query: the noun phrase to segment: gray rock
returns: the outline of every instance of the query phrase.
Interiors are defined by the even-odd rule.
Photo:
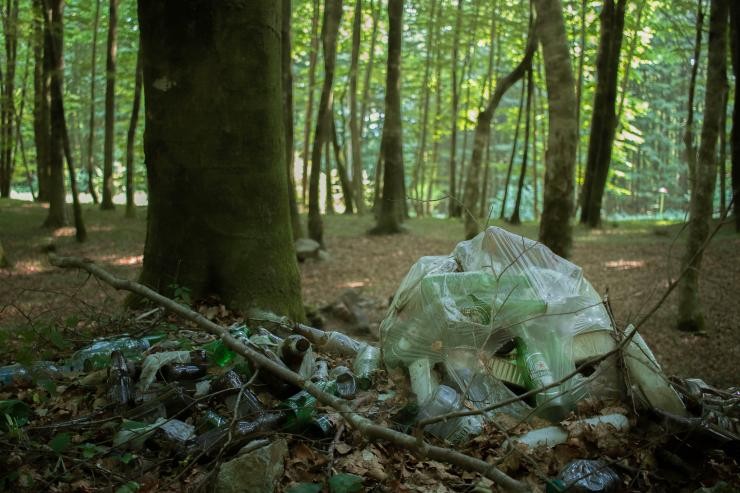
[[[287,440],[279,439],[270,444],[236,458],[221,465],[217,478],[216,493],[235,493],[239,492],[262,493],[271,493],[276,490],[276,486],[284,471],[284,460],[288,453]]]
[[[298,261],[302,262],[309,258],[319,259],[320,244],[314,240],[307,238],[300,238],[295,241],[295,246],[296,254]]]

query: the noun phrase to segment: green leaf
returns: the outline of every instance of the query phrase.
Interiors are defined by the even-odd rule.
[[[127,464],[131,462],[135,457],[135,455],[129,452],[127,452],[119,457],[119,459],[123,464]]]
[[[117,488],[115,492],[116,493],[134,493],[140,489],[140,484],[134,481],[130,481]]]
[[[322,489],[322,485],[315,483],[300,483],[286,490],[286,493],[319,493]]]
[[[18,427],[25,425],[28,421],[31,409],[27,404],[19,400],[2,400],[0,403],[0,417],[4,418],[0,420],[0,430],[4,431],[8,431],[11,423],[15,426]]]
[[[67,432],[62,433],[58,434],[50,441],[48,445],[58,454],[60,454],[67,450],[67,449],[71,443],[71,433]]]
[[[79,446],[82,450],[82,457],[85,459],[90,459],[94,457],[99,454],[106,453],[109,449],[105,447],[86,442]]]
[[[353,474],[345,473],[341,473],[331,477],[329,480],[329,488],[331,493],[357,493],[363,491],[363,478]]]

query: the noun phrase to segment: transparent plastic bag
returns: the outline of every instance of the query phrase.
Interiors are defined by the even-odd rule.
[[[584,278],[580,267],[557,256],[542,244],[492,226],[473,239],[459,243],[450,256],[423,257],[412,267],[400,286],[380,327],[384,363],[391,367],[408,367],[420,360],[428,360],[431,366],[443,365],[458,391],[469,393],[462,398],[480,409],[514,394],[490,372],[491,357],[508,341],[515,340],[518,351],[516,362],[528,387],[536,388],[556,382],[574,370],[573,337],[581,332],[612,331],[610,319],[597,293]],[[585,394],[583,382],[570,380],[536,397],[537,406],[550,410],[542,414],[557,421]],[[526,406],[504,408],[509,413],[522,414]]]

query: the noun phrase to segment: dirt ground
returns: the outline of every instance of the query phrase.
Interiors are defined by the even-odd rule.
[[[135,279],[142,262],[146,210],[140,209],[136,220],[123,219],[123,210],[102,212],[92,207],[84,208],[90,241],[82,245],[75,243],[73,228],[65,228],[52,233],[40,227],[46,212],[43,206],[0,199],[0,237],[13,265],[12,269],[0,270],[0,330],[6,333],[23,327],[40,335],[36,349],[40,358],[48,350],[43,343],[44,330],[51,325],[59,328],[67,338],[76,344],[91,334],[81,335],[75,332],[76,319],[96,317],[100,333],[120,331],[124,323],[119,309],[124,295],[81,274],[55,269],[46,262],[45,252],[52,244],[58,254],[82,256],[101,263],[118,275]],[[371,321],[378,323],[386,303],[411,265],[419,256],[448,254],[462,238],[462,225],[458,221],[423,218],[408,221],[408,233],[391,237],[372,237],[365,234],[372,223],[371,217],[336,216],[326,217],[325,225],[329,260],[309,261],[300,265],[304,302],[318,307],[333,301],[346,289],[359,289],[366,296],[377,300],[378,308],[370,313]],[[643,335],[668,373],[684,377],[698,377],[722,388],[740,384],[737,362],[740,358],[740,297],[740,238],[728,226],[721,230],[704,255],[701,279],[701,295],[707,322],[706,334],[693,335],[674,331],[677,297],[673,294],[642,329]],[[618,323],[624,324],[635,321],[658,301],[672,277],[677,275],[683,248],[680,225],[652,223],[619,223],[593,232],[577,228],[572,261],[584,268],[585,275],[600,293],[608,293]],[[15,344],[0,344],[0,365],[13,360]],[[518,233],[536,239],[537,225],[529,224],[514,228],[500,224]]]

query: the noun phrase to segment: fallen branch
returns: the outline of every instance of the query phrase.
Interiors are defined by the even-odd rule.
[[[278,365],[254,349],[244,344],[229,334],[227,329],[207,319],[200,314],[168,298],[137,282],[116,277],[89,260],[73,257],[60,257],[50,252],[49,259],[51,264],[61,268],[74,268],[83,270],[116,289],[130,291],[156,303],[207,331],[221,338],[226,346],[246,358],[259,368],[263,368],[277,377],[309,392],[320,402],[337,410],[348,424],[370,438],[385,440],[395,445],[412,451],[418,455],[451,464],[466,470],[479,473],[509,491],[520,492],[527,492],[531,489],[524,483],[512,478],[494,466],[484,461],[448,448],[435,446],[423,441],[417,441],[416,437],[381,426],[358,414],[343,400],[321,390],[309,380],[302,378],[299,374]]]

